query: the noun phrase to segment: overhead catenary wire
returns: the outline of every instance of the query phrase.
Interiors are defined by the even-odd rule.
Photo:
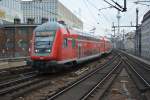
[[[138,4],[146,6],[150,6],[150,5],[142,3],[136,3]]]
[[[116,2],[117,1],[111,0],[113,2],[120,8],[123,9],[123,7]]]
[[[126,0],[124,0],[124,7],[122,6],[120,4],[113,0],[111,0],[114,4],[111,3],[106,0],[104,0],[108,4],[114,7],[114,8],[117,9],[118,11],[125,12],[127,11],[126,4],[127,3]],[[115,5],[114,5],[115,4]]]
[[[88,4],[90,4],[90,2],[87,1],[86,3],[86,0],[84,0],[84,3],[86,5],[86,7],[88,7],[88,8],[90,12],[89,13],[91,13],[93,17],[94,16],[95,17],[93,13],[92,14],[90,8],[88,7]],[[99,9],[93,3],[92,6],[95,6],[94,8],[99,12]],[[102,28],[102,27],[104,27],[104,26],[99,27],[101,28],[103,31],[105,28]],[[105,19],[109,23],[109,20],[108,19]],[[107,18],[104,16],[104,18]],[[95,20],[97,22],[97,20]],[[97,24],[99,24],[99,22]],[[89,3],[87,4],[87,3]],[[96,18],[95,18],[96,19]]]
[[[141,22],[144,15],[149,9],[145,8],[148,6],[137,5],[139,6],[135,5],[136,4],[132,1],[131,1],[127,3],[133,4],[131,5],[130,6],[127,13],[129,14],[124,15],[123,20],[126,20],[127,18],[127,16],[135,16],[135,8],[139,8],[140,9],[139,12],[139,18],[141,21],[139,22]],[[134,17],[132,17],[131,21],[132,21],[134,25],[133,26],[135,25],[135,21],[136,21]],[[131,28],[126,28],[129,33],[131,30]],[[125,22],[124,24],[131,23],[129,22]],[[133,14],[133,12],[134,12],[134,13]],[[134,18],[134,19],[133,20],[133,18]],[[133,32],[133,29],[132,30]]]
[[[86,25],[86,26],[94,27],[93,25],[94,25],[94,23],[89,23],[84,20],[85,19],[84,16],[82,16],[79,13],[73,13],[76,15],[83,21],[84,25]],[[70,3],[71,5],[75,3],[71,1],[68,1],[64,3],[63,2],[66,1],[64,0],[62,3],[65,5],[65,3]],[[79,5],[76,5],[76,6],[79,6]],[[82,18],[83,17],[83,18]]]
[[[97,23],[97,22],[96,18],[91,10],[88,5],[86,1],[87,0],[83,0],[83,4],[87,7],[88,11],[89,12],[91,17],[93,18],[96,23]]]
[[[89,4],[93,7],[98,11],[100,10],[93,4],[93,3],[88,0],[87,0],[88,4]],[[100,21],[96,22],[99,24]],[[100,16],[98,13],[98,18]],[[102,22],[102,21],[101,20],[101,22]]]
[[[104,0],[105,2],[115,8],[119,11],[121,11],[121,9],[108,2],[107,0]]]
[[[101,9],[97,8],[93,3],[88,0],[86,1],[97,10],[98,10],[99,13]],[[100,13],[102,14],[104,19],[105,19],[106,22],[110,23],[110,21],[107,17],[106,14],[105,16],[103,12]],[[110,8],[112,7],[108,7],[106,8]],[[100,16],[100,14],[97,15]]]
[[[136,3],[141,2],[146,2],[144,3],[149,2],[150,2],[150,0],[138,0],[134,3],[138,2]]]
[[[92,22],[88,21],[88,23],[85,19],[88,17],[86,16],[87,17],[83,16],[82,17],[79,13],[75,13],[75,15],[78,15],[81,20],[82,20],[84,25],[87,27],[90,27],[88,29],[92,27],[92,28],[95,27],[95,22],[97,20],[94,20],[94,22]],[[75,4],[73,1],[69,1],[65,3]],[[87,7],[85,4],[83,5]],[[75,5],[78,6],[80,5]],[[66,0],[64,0],[64,1],[65,1]],[[63,3],[63,2],[62,1],[62,3]],[[82,6],[81,5],[81,7],[82,7]],[[93,16],[92,17],[93,19]]]
[[[88,4],[89,4],[93,7],[98,11],[99,11],[99,7],[98,9],[93,3],[88,0],[87,0]],[[99,18],[98,18],[98,20],[97,24],[100,24],[98,23],[103,21],[99,21]],[[99,15],[98,13],[98,17],[101,15]]]
[[[89,4],[93,6],[93,7],[98,10],[100,9],[96,7],[93,3],[88,0],[86,1],[90,3]]]
[[[33,7],[32,5],[32,9],[34,7],[43,11],[45,11],[54,15],[56,15],[61,16],[59,14],[51,11],[46,10],[40,7],[34,5]],[[88,25],[85,21],[84,23],[86,23],[86,25],[94,27],[93,26],[93,24],[89,24],[88,22]]]

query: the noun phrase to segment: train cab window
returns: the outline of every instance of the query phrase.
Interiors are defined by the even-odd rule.
[[[45,31],[41,32],[43,31],[37,31],[39,32],[35,32],[35,38],[34,45],[36,54],[37,53],[47,53],[51,52],[52,46],[53,46],[53,42],[55,37],[55,31]]]
[[[75,44],[75,39],[72,39],[72,48],[75,48],[76,42]]]
[[[68,47],[68,39],[66,38],[64,38],[63,45],[63,47]]]

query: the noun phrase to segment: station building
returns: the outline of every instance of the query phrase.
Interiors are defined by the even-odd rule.
[[[68,9],[58,0],[34,0],[30,1],[22,1],[21,4],[21,9],[23,13],[23,22],[26,23],[28,18],[33,19],[36,24],[41,24],[43,19],[47,19],[49,21],[58,21],[62,20],[65,21],[66,24],[70,26],[82,29],[83,27],[83,22],[75,15]]]
[[[6,25],[7,24],[3,25],[4,26],[0,28],[0,58],[8,58],[21,57],[25,57],[29,56],[29,48],[31,41],[33,31],[37,25],[38,24],[8,24]]]
[[[28,19],[33,19],[35,24],[40,24],[44,21],[42,20],[53,21],[58,21],[62,20],[65,21],[66,24],[72,27],[74,27],[78,28],[83,29],[83,22],[74,14],[67,8],[58,0],[32,0],[28,1],[20,0],[0,0],[0,23],[3,24],[13,23],[14,22],[14,18],[19,18],[21,21],[21,23],[25,23],[26,24]]]
[[[60,2],[57,0],[34,0],[30,1],[12,0],[2,0],[1,2],[0,0],[0,5],[3,5],[0,10],[0,17],[2,22],[3,20],[8,23],[1,25],[0,23],[0,58],[20,57],[29,56],[29,46],[31,42],[32,33],[34,29],[36,26],[41,24],[43,20],[43,19],[49,21],[58,21],[62,20],[66,22],[65,23],[71,26],[78,28],[83,28],[83,22],[68,9]],[[13,20],[15,19],[20,19],[18,20]]]
[[[20,18],[22,21],[23,14],[22,16],[21,5],[21,0],[0,0],[0,24],[4,24],[13,23],[14,22],[14,18]]]

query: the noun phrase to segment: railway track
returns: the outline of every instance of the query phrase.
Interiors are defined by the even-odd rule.
[[[104,80],[105,82],[116,70],[117,69],[118,69],[122,62],[120,58],[120,56],[117,57],[113,59],[113,60],[106,64],[101,67],[98,68],[90,73],[91,74],[86,75],[72,84],[61,90],[55,94],[47,98],[47,100],[84,100],[90,97],[96,90],[100,85],[104,84]]]
[[[26,100],[33,98],[43,100],[50,95],[52,95],[63,88],[65,86],[76,81],[77,80],[81,77],[88,73],[89,73],[93,70],[94,70],[99,66],[101,66],[107,63],[107,61],[111,60],[115,57],[117,56],[114,54],[111,55],[104,59],[99,60],[99,58],[91,61],[87,63],[85,63],[81,65],[76,68],[66,70],[60,73],[50,74],[49,81],[50,79],[50,85],[48,85],[38,89],[37,88],[35,92],[33,89],[32,93],[30,90],[27,94],[26,92],[25,95],[21,95],[22,98]],[[87,70],[81,70],[83,69],[89,69]],[[40,93],[38,92],[39,90],[40,92]],[[16,99],[18,100],[20,98]]]
[[[31,78],[33,78],[37,76],[36,73],[38,72],[34,71],[32,72],[25,73],[23,74],[19,74],[17,78],[12,79],[3,81],[0,82],[0,89],[5,88],[5,87],[14,85],[18,83],[22,82]]]
[[[50,84],[51,83],[51,79],[44,76],[45,77],[42,77],[38,76],[36,72],[33,71],[33,72],[26,73],[18,75],[21,77],[18,77],[14,79],[15,78],[5,81],[1,81],[0,84],[0,100],[11,100],[21,96],[25,94],[34,90],[35,89],[41,88],[46,86]],[[115,59],[117,59],[117,57],[113,57],[112,59],[114,60],[111,60],[115,62]],[[100,69],[104,69],[102,68],[104,67],[108,64],[106,64]]]
[[[139,83],[143,84],[143,86],[139,86],[139,89],[144,91],[145,90],[150,89],[150,77],[149,79],[150,75],[150,71],[149,68],[145,68],[147,67],[142,64],[140,63],[142,62],[136,62],[136,63],[130,59],[127,58],[125,61],[128,66],[127,69],[128,67],[128,71],[130,68],[130,71],[134,72],[132,74],[137,77],[138,77],[138,78],[141,82]]]
[[[49,82],[50,81],[45,78],[39,77],[38,76],[36,72],[31,72],[29,73],[27,75],[27,73],[18,78],[16,78],[16,79],[4,82],[1,82],[0,85],[0,99],[3,100],[10,100],[15,98],[25,93],[34,89],[41,88],[39,87],[44,86],[48,84]]]
[[[131,77],[139,90],[140,90],[141,94],[141,99],[139,100],[149,100],[147,95],[146,97],[146,92],[150,90],[150,81],[149,76],[150,78],[149,66],[144,64],[129,57],[123,54],[119,54],[118,56],[112,58],[109,63],[104,64],[103,66],[97,65],[97,67],[87,74],[78,79],[70,84],[61,89],[55,93],[51,95],[46,97],[47,100],[94,100],[98,100],[98,99],[103,97],[106,92],[110,87],[113,83],[115,79],[118,75],[124,66]],[[0,100],[10,100],[18,97],[23,95],[24,93],[31,92],[32,90],[40,88],[50,84],[52,80],[52,79],[44,77],[41,77],[37,76],[37,74],[33,72],[33,75],[31,71],[31,73],[27,73],[19,76],[21,76],[22,77],[8,81],[0,82]]]
[[[0,74],[1,78],[0,76],[0,81],[3,81],[15,78],[16,76],[16,78],[21,75],[29,72],[33,72],[34,70],[30,67],[32,66],[19,66],[21,67],[12,68],[2,69],[0,70]]]
[[[128,73],[133,80],[136,85],[136,86],[141,93],[141,100],[149,100],[148,97],[146,97],[145,93],[148,91],[150,91],[150,77],[149,79],[150,75],[150,67],[146,64],[144,64],[144,63],[137,60],[131,58],[126,55],[125,56],[124,54],[123,59],[127,66],[126,65],[126,69]]]

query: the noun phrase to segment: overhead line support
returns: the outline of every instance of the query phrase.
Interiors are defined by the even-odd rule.
[[[105,0],[104,1],[110,5],[115,8],[119,11],[123,12],[127,11],[126,3],[127,5],[126,0],[124,0],[124,7],[123,7],[119,4],[113,0],[110,0],[114,3],[116,4],[114,5],[112,4]],[[115,7],[115,5],[116,5],[116,6]]]
[[[123,9],[123,7],[113,0],[112,0],[116,5]]]

